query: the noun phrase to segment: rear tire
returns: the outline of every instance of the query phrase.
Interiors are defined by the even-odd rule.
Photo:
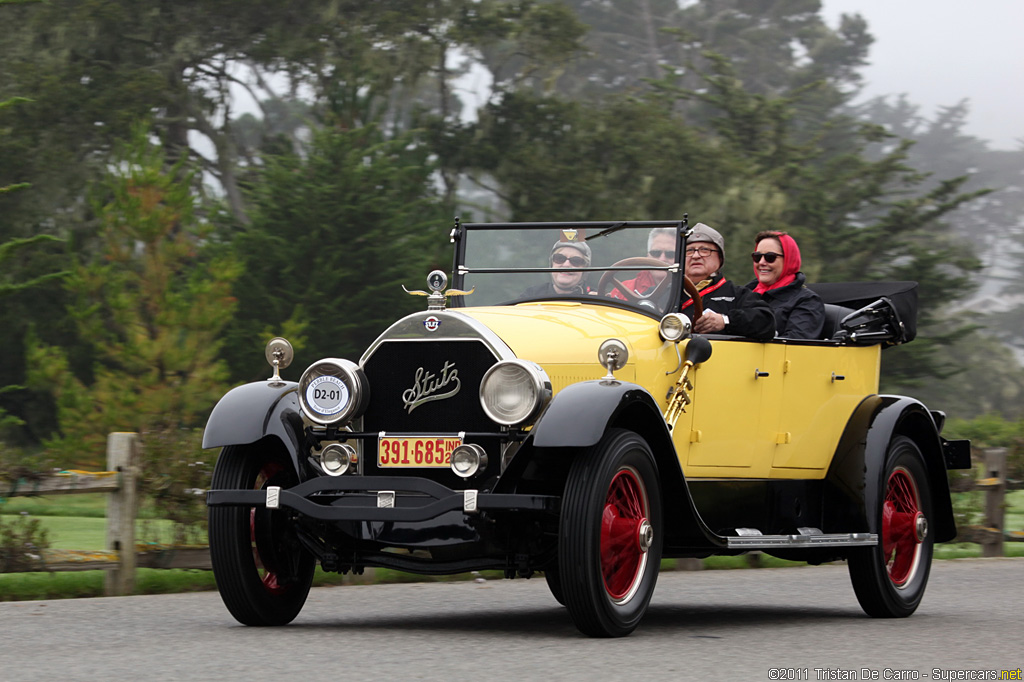
[[[875,512],[880,544],[873,547],[857,548],[848,556],[848,566],[854,590],[861,607],[869,616],[886,618],[907,617],[915,611],[921,602],[928,580],[933,552],[933,540],[927,526],[932,516],[932,500],[923,458],[917,444],[905,436],[897,436],[891,442],[887,453],[885,473]]]
[[[254,626],[283,625],[292,621],[302,609],[309,592],[315,567],[315,557],[301,545],[286,511],[239,507],[209,507],[209,541],[212,567],[220,595],[232,616],[242,624]],[[263,442],[251,445],[225,447],[216,464],[211,485],[213,489],[261,490],[271,485],[287,488],[297,484],[298,480],[287,453],[272,443]]]
[[[564,602],[577,628],[586,635],[597,637],[617,637],[632,633],[645,614],[657,581],[662,545],[661,501],[655,461],[647,443],[635,432],[611,428],[596,446],[576,457],[569,472],[562,508],[558,563]]]

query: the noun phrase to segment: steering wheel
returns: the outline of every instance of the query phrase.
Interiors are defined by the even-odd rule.
[[[606,271],[600,279],[597,288],[598,295],[607,295],[613,287],[628,301],[635,304],[655,297],[663,288],[669,280],[668,276],[664,278],[650,292],[642,296],[629,289],[626,285],[614,277],[616,271]],[[662,267],[666,264],[658,259],[643,256],[625,258],[614,263],[611,267]],[[692,281],[684,274],[683,279],[683,288],[693,301],[695,319],[703,314],[703,304],[699,293]]]

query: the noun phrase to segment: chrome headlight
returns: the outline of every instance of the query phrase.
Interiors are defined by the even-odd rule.
[[[365,409],[369,398],[369,384],[361,367],[345,359],[328,358],[319,361],[307,368],[300,379],[298,389],[300,405],[305,416],[315,423],[324,425],[344,423],[361,415]]]
[[[480,387],[480,399],[484,411],[491,420],[503,425],[510,426],[525,423],[535,418],[551,398],[552,392],[550,379],[542,368],[534,363],[521,360],[507,360],[495,364],[483,376]]]
[[[659,325],[659,334],[664,341],[676,342],[689,337],[691,333],[692,324],[689,318],[679,313],[669,313],[662,318]]]

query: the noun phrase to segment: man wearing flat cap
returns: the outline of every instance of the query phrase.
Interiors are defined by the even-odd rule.
[[[772,311],[765,301],[744,286],[736,286],[721,274],[721,268],[724,262],[724,239],[720,233],[703,223],[696,223],[687,241],[684,256],[685,273],[698,289],[703,304],[704,314],[693,322],[693,332],[702,334],[713,333],[744,336],[755,339],[766,340],[775,336],[775,323]],[[687,295],[682,304],[682,312],[692,318],[693,302]]]

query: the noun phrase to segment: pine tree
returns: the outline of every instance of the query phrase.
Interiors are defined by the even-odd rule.
[[[168,168],[161,149],[150,142],[146,129],[138,128],[95,196],[95,210],[100,220],[100,249],[96,255],[80,254],[66,285],[74,301],[68,312],[74,318],[82,341],[90,347],[94,361],[91,379],[84,380],[72,373],[65,350],[40,343],[29,343],[29,386],[36,390],[53,393],[57,403],[58,430],[45,444],[64,464],[100,462],[108,432],[194,427],[200,425],[225,388],[227,369],[219,357],[222,331],[236,307],[231,287],[240,270],[232,257],[209,240],[210,226],[195,216],[190,175],[182,162]]]

